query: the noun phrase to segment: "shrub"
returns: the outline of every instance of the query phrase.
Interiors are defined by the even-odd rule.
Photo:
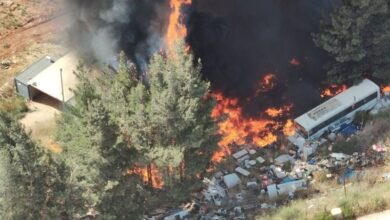
[[[350,155],[354,153],[354,152],[358,152],[361,150],[359,146],[358,142],[356,138],[353,138],[348,141],[340,141],[336,142],[334,146],[333,147],[333,152],[342,153],[344,153]]]
[[[282,209],[278,216],[279,217],[278,219],[288,220],[305,219],[304,213],[302,213],[302,211],[294,207],[287,207]]]
[[[319,213],[314,216],[314,219],[317,220],[333,220],[333,217],[329,211],[325,210],[324,211]]]
[[[353,207],[350,202],[344,201],[341,205],[342,213],[345,219],[355,219],[355,214],[353,208]]]
[[[0,99],[0,111],[8,112],[13,114],[20,118],[28,111],[28,108],[25,101],[22,98],[14,96],[15,97],[12,97],[4,99]]]

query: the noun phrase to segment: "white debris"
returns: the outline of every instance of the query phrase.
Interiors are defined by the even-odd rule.
[[[292,193],[298,190],[306,189],[306,180],[302,179],[298,180],[297,180],[280,184],[277,185],[279,195],[282,194]]]
[[[238,163],[242,163],[243,161],[248,160],[250,159],[249,155],[246,155],[242,157],[237,160]]]
[[[233,173],[226,175],[223,177],[223,180],[228,189],[230,189],[236,186],[241,182],[240,179],[237,174]]]
[[[256,154],[256,150],[252,149],[250,151],[249,149],[249,154],[252,155]]]
[[[255,159],[261,164],[265,162],[265,159],[260,156]]]
[[[242,150],[241,150],[237,152],[232,155],[235,159],[238,159],[248,154],[248,151],[244,149]]]
[[[281,155],[276,158],[275,159],[274,161],[276,162],[274,163],[281,166],[288,162],[292,163],[292,164],[294,163],[294,159],[289,155],[288,154],[285,154]]]
[[[257,185],[258,185],[257,182],[247,182],[247,188],[254,189],[256,189]]]
[[[388,173],[386,173],[382,175],[382,177],[383,181],[390,181],[390,172]]]
[[[237,167],[235,170],[236,172],[242,175],[247,177],[248,176],[250,175],[250,172],[240,167]]]
[[[254,160],[250,160],[249,163],[249,165],[253,166],[256,165],[256,161]]]
[[[331,153],[330,156],[331,157],[339,161],[344,161],[348,159],[349,157],[350,159],[350,156],[343,153]]]
[[[225,189],[221,186],[218,183],[217,179],[213,177],[211,180],[210,180],[206,178],[202,181],[207,184],[208,184],[208,186],[207,190],[203,191],[204,196],[207,201],[214,202],[215,205],[220,206],[221,206],[224,199],[227,195],[227,193]]]
[[[276,184],[272,184],[267,186],[267,191],[268,195],[270,198],[274,198],[278,196],[277,187],[276,189]]]
[[[286,174],[281,168],[274,165],[271,165],[270,168],[272,170],[276,177],[280,179],[285,177],[287,176]]]
[[[331,214],[333,217],[337,217],[342,215],[342,211],[341,208],[335,208],[331,209]]]

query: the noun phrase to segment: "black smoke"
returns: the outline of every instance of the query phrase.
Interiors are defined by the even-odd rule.
[[[240,97],[248,114],[255,114],[270,106],[279,106],[287,102],[294,102],[296,113],[298,114],[319,103],[319,88],[325,74],[322,68],[327,59],[326,55],[313,44],[311,33],[318,31],[320,19],[328,14],[340,0],[193,0],[192,6],[182,9],[185,15],[183,19],[188,28],[187,41],[197,57],[201,58],[203,66],[203,76],[210,81],[214,90],[221,91],[228,96]],[[67,38],[70,46],[79,50],[86,56],[102,62],[110,61],[120,50],[124,50],[129,57],[140,67],[145,66],[151,54],[159,50],[163,41],[169,14],[169,0],[67,0],[66,9],[72,19]],[[278,86],[269,92],[253,97],[259,81],[265,73],[274,73],[278,79]],[[301,62],[301,66],[294,66],[288,63],[294,57]]]
[[[338,1],[334,0],[218,0],[195,0],[193,12],[188,20],[189,32],[188,40],[196,55],[202,59],[204,76],[211,81],[214,89],[221,91],[226,95],[240,97],[248,113],[257,113],[268,106],[279,106],[283,103],[290,102],[295,104],[296,115],[320,102],[319,90],[320,84],[325,76],[322,67],[328,57],[314,45],[310,34],[318,31],[320,19],[328,14]],[[273,91],[263,94],[249,102],[247,97],[253,97],[259,81],[265,73],[276,73],[279,84]],[[302,64],[301,66],[293,66],[288,62],[293,58],[297,58]]]

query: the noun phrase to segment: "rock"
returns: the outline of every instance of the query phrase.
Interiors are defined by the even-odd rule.
[[[337,219],[342,218],[342,212],[341,208],[335,208],[331,209],[331,215],[335,218]]]

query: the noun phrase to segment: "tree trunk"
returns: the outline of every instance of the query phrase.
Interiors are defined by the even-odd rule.
[[[152,164],[148,164],[150,165],[147,165],[147,169],[148,183],[149,186],[153,187],[153,183]]]

